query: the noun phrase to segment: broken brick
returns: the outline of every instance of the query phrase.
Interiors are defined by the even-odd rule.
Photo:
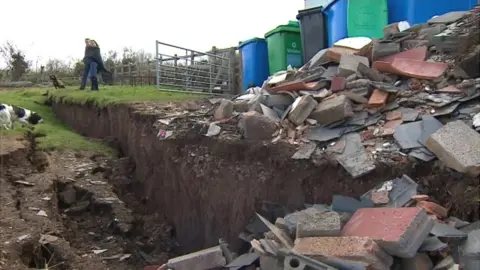
[[[421,201],[417,203],[417,207],[424,209],[429,213],[434,215],[442,219],[447,217],[448,215],[448,210],[445,208],[433,202],[425,201]]]
[[[375,89],[370,97],[368,104],[369,106],[374,107],[380,107],[385,106],[386,103],[389,96],[390,95],[386,92],[382,91],[378,89]]]
[[[387,204],[389,201],[389,191],[385,190],[381,191],[373,191],[371,194],[371,199],[376,205],[380,205]]]
[[[353,116],[353,109],[349,100],[349,99],[342,95],[334,97],[324,100],[320,102],[314,111],[310,114],[309,118],[316,120],[320,124],[324,125],[333,123],[344,119]]]
[[[408,208],[364,208],[357,210],[351,219],[345,226],[342,231],[342,236],[348,236],[367,237],[373,240],[391,255],[403,258],[413,258],[423,242],[427,237],[434,224],[428,215],[426,211],[415,207]]]
[[[368,58],[360,56],[354,55],[344,54],[346,55],[342,55],[338,69],[337,74],[337,76],[346,78],[346,77],[357,72],[359,64],[362,63],[367,66],[369,66],[369,62]]]
[[[302,125],[308,117],[318,104],[316,100],[310,95],[306,95],[304,96],[298,97],[295,101],[292,106],[292,110],[290,112],[288,116],[288,119],[293,123],[298,126]]]
[[[367,265],[366,269],[381,270],[390,269],[390,267],[393,263],[393,258],[382,250],[375,242],[368,238],[360,237],[310,237],[306,238],[300,238],[295,241],[295,245],[293,251],[297,253],[320,261],[324,261],[330,259],[344,260],[363,263]]]
[[[332,47],[327,50],[327,58],[332,61],[338,63],[340,62],[342,56],[345,55],[352,55],[356,53],[357,51],[352,49],[341,47]]]
[[[346,86],[346,79],[341,77],[334,77],[331,82],[330,91],[332,91],[334,93],[339,92],[344,90]]]

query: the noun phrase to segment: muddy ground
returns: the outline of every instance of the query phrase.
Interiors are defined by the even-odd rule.
[[[170,227],[161,223],[153,230],[149,229],[147,234],[144,225],[150,217],[143,216],[142,207],[132,198],[130,202],[119,199],[114,189],[108,182],[118,180],[128,181],[128,160],[112,158],[85,152],[53,152],[47,153],[36,151],[34,139],[29,137],[25,138],[3,136],[0,141],[0,269],[141,269],[146,265],[164,263],[175,244],[171,239]]]
[[[129,178],[122,178],[114,183],[121,197],[131,198],[143,204],[142,212],[150,218],[144,220],[144,227],[151,231],[165,221],[173,227],[172,234],[179,244],[173,251],[180,253],[190,252],[218,244],[218,238],[222,237],[238,248],[242,242],[237,238],[255,212],[260,210],[263,201],[277,202],[293,210],[301,208],[306,203],[330,203],[333,194],[359,196],[379,183],[406,174],[419,182],[422,192],[428,194],[450,209],[450,214],[466,220],[478,220],[480,204],[479,193],[479,180],[456,174],[444,167],[437,161],[426,163],[416,163],[401,157],[389,162],[377,162],[377,170],[354,181],[343,168],[321,157],[315,164],[310,161],[294,161],[290,158],[295,151],[295,147],[286,143],[276,144],[239,140],[234,125],[221,125],[228,135],[220,138],[204,137],[205,124],[200,121],[207,118],[205,114],[205,103],[181,105],[145,103],[113,105],[104,110],[87,105],[82,106],[73,104],[53,103],[53,109],[57,116],[81,134],[90,137],[105,139],[120,149],[123,154],[131,158]],[[182,114],[186,111],[191,111],[174,125],[172,137],[165,140],[159,138],[158,119],[173,114]]]

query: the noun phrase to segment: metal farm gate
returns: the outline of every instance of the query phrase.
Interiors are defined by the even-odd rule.
[[[156,54],[155,58],[156,64],[156,84],[157,90],[198,92],[203,93],[234,94],[234,69],[235,49],[218,50],[214,49],[212,52],[204,53],[189,49],[156,41]]]

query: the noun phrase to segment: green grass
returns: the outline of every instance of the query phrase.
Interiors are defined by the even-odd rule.
[[[82,91],[70,89],[54,90],[52,88],[0,91],[0,103],[5,103],[27,108],[40,114],[44,119],[44,123],[35,126],[33,132],[37,136],[38,148],[46,150],[84,150],[101,152],[109,154],[113,153],[113,150],[102,144],[88,139],[76,133],[57,119],[55,117],[50,107],[43,103],[48,99],[47,90],[50,97],[57,101],[69,102],[79,104],[92,103],[100,107],[106,106],[110,104],[139,101],[167,101],[193,99],[199,96],[189,94],[160,92],[152,88],[111,87],[102,87],[99,92]],[[17,122],[15,131],[6,131],[0,128],[0,141],[2,135],[20,135],[25,133],[29,129],[21,127]]]
[[[103,86],[97,93],[96,91],[68,90],[61,89],[57,90],[49,91],[49,95],[53,98],[54,101],[59,102],[71,103],[84,105],[85,104],[92,104],[100,108],[113,104],[140,101],[163,101],[184,100],[200,98],[206,95],[175,92],[162,92],[158,91],[153,87],[141,87]]]

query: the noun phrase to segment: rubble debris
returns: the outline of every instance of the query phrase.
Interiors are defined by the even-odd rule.
[[[375,165],[368,154],[366,152],[361,139],[360,135],[357,133],[351,133],[343,136],[343,140],[347,143],[342,154],[337,155],[336,159],[353,178],[357,178],[371,172],[376,168]]]
[[[442,238],[446,238],[463,239],[467,237],[466,233],[456,229],[453,227],[447,224],[438,222],[439,221],[435,221],[432,229],[429,233],[433,235]]]
[[[234,106],[232,101],[226,99],[222,99],[217,109],[215,110],[214,117],[215,120],[220,120],[231,117],[233,113]]]
[[[258,253],[252,252],[253,253],[249,253],[243,254],[237,258],[227,265],[224,267],[232,270],[238,270],[251,265],[258,261],[260,256]]]
[[[170,259],[168,261],[165,265],[161,266],[160,269],[211,269],[219,267],[223,267],[226,265],[226,261],[223,255],[222,250],[220,246],[216,246],[207,249],[192,253],[182,256]]]
[[[341,236],[341,219],[339,213],[333,212],[328,211],[326,212],[321,212],[317,215],[311,217],[311,219],[303,219],[298,221],[297,225],[296,238],[314,237],[327,236]]]
[[[314,260],[305,256],[300,255],[290,251],[289,252],[283,251],[281,250],[285,258],[283,262],[283,264],[284,268],[277,268],[280,269],[288,270],[303,269],[308,269],[331,270],[335,270],[338,268],[334,268],[328,265],[316,260]],[[277,269],[275,268],[263,268],[266,269]]]
[[[426,201],[421,201],[417,203],[417,207],[425,209],[427,212],[431,214],[436,216],[441,219],[446,218],[448,215],[448,210],[443,207],[435,203]]]
[[[250,111],[252,112],[243,113],[239,122],[239,127],[242,132],[244,137],[248,139],[255,140],[262,140],[271,138],[276,129],[276,123],[267,117],[255,111]]]
[[[458,171],[458,172],[467,173],[475,177],[480,175],[480,134],[476,132],[463,122],[459,120],[451,122],[438,130],[427,139],[425,143],[428,149],[434,153],[445,165]]]
[[[317,105],[315,109],[308,117],[309,118],[316,120],[319,124],[326,125],[345,119],[353,115],[352,107],[349,100],[345,96],[341,95],[339,96],[324,100]]]
[[[345,54],[341,56],[340,63],[338,67],[337,76],[347,78],[349,75],[354,74],[357,72],[359,64],[361,63],[367,66],[369,66],[369,62],[368,58],[360,56],[348,54]]]
[[[368,238],[362,237],[310,237],[297,239],[293,251],[297,253],[325,263],[330,265],[329,260],[336,260],[350,262],[355,262],[363,264],[368,269],[382,270],[389,269],[393,262],[393,258],[380,248],[375,242]]]
[[[364,208],[357,210],[350,220],[345,226],[342,231],[342,236],[350,236],[367,237],[373,240],[382,248],[390,254],[403,258],[413,258],[433,227],[433,222],[428,216],[426,211],[413,207],[409,208]],[[382,219],[382,223],[377,221]]]
[[[292,106],[292,108],[288,116],[288,119],[293,123],[298,126],[303,124],[308,117],[318,104],[311,95],[305,95],[307,96],[298,97],[295,101]]]
[[[220,138],[230,132],[235,123],[246,140],[267,140],[272,143],[283,141],[298,148],[291,155],[292,159],[309,160],[314,163],[337,162],[354,178],[365,176],[376,168],[398,162],[410,162],[415,166],[438,159],[438,165],[453,168],[452,177],[461,178],[463,173],[478,177],[480,173],[480,65],[479,15],[478,11],[456,12],[433,18],[428,23],[411,26],[406,22],[399,22],[384,27],[384,39],[348,38],[337,42],[333,47],[321,50],[306,64],[298,70],[289,68],[270,76],[261,88],[254,88],[233,100],[215,100],[217,108],[214,113],[201,111],[212,120],[207,130],[204,119],[195,118],[205,126],[201,133]],[[471,266],[480,261],[477,244],[480,222],[469,224],[448,215],[449,205],[441,205],[427,194],[430,188],[439,188],[425,180],[419,184],[405,174],[376,186],[358,198],[335,194],[330,205],[306,205],[306,209],[275,215],[264,213],[253,220],[239,237],[250,244],[254,253],[247,253],[239,257],[258,260],[262,269],[389,269],[395,256],[396,269],[439,269]],[[174,129],[167,130],[163,126],[161,139],[173,136]],[[182,117],[163,117],[166,126]],[[233,263],[233,256],[224,255],[226,262]],[[232,267],[247,266],[251,259]],[[66,193],[61,200],[70,201]]]
[[[317,147],[317,144],[315,143],[309,142],[311,143],[306,143],[300,146],[300,148],[295,153],[292,157],[292,159],[309,159]]]

